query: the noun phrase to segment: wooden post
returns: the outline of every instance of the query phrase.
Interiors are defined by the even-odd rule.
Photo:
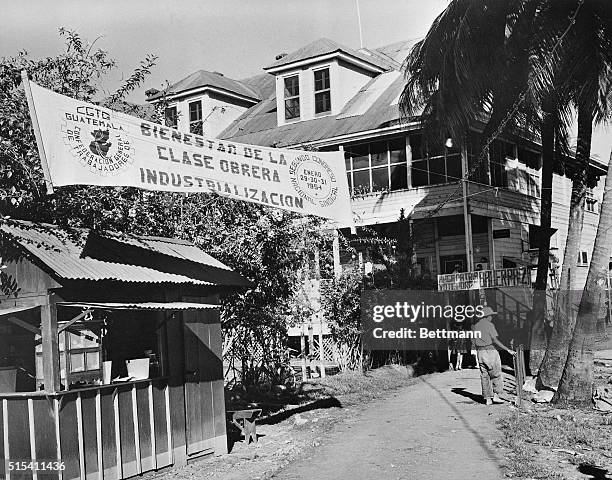
[[[47,160],[45,152],[37,116],[32,94],[28,76],[26,70],[22,70],[21,75],[29,109],[31,119],[42,167],[47,190],[47,194],[51,194],[54,192]]]
[[[357,234],[356,227],[353,221],[350,227],[350,232],[352,235],[356,235]],[[344,152],[344,147],[345,146],[341,145],[338,147],[340,152]],[[350,190],[350,183],[349,186],[349,194],[351,193]]]
[[[463,208],[465,239],[465,245],[467,261],[467,271],[471,273],[474,269],[472,236],[471,221],[471,214],[469,213],[468,202],[469,189],[467,176],[469,169],[467,147],[464,140],[461,149],[462,171]]]
[[[301,356],[302,358],[302,381],[306,381],[307,379],[307,373],[306,368],[307,370],[306,353],[306,345],[304,331],[304,325],[303,323],[300,327],[301,330],[300,335]]]
[[[438,218],[433,218],[432,220],[434,232],[434,244],[436,264],[436,272],[439,276],[439,274],[443,274],[441,262],[440,255],[439,241],[438,222]]]
[[[308,325],[308,341],[309,353],[311,356],[314,349],[314,340],[313,327],[312,320],[309,320]]]
[[[607,283],[608,291],[608,323],[612,324],[612,293],[611,289],[612,285],[610,277],[610,270],[608,270],[608,285]],[[604,333],[608,334],[607,333],[608,329],[605,322],[604,323]]]
[[[339,237],[338,230],[334,229],[333,246],[333,253],[334,275],[337,280],[341,275],[342,271],[342,267],[340,262],[340,258]]]
[[[41,305],[41,327],[44,387],[45,392],[50,393],[60,392],[59,350],[58,341],[56,306],[52,303]]]
[[[412,172],[411,168],[412,162],[412,152],[410,142],[410,136],[406,133],[405,140],[405,146],[407,166],[407,188],[410,189],[412,188]]]
[[[324,346],[323,331],[322,333],[323,327],[323,320],[321,314],[318,314],[320,327],[319,334],[319,346],[320,366],[321,378],[325,378],[326,374],[325,369],[325,363]]]
[[[492,218],[487,218],[487,230],[489,246],[489,259],[490,269],[495,269],[496,267],[495,248],[494,244]]]

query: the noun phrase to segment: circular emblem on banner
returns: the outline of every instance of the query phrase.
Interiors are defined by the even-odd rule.
[[[64,121],[61,129],[64,142],[70,149],[71,154],[85,167],[93,173],[102,176],[110,176],[119,174],[134,162],[134,148],[124,130],[109,122],[95,122],[95,124],[80,122]]]
[[[291,182],[298,195],[314,205],[325,207],[334,203],[337,197],[338,189],[336,176],[331,168],[324,160],[317,156],[312,154],[301,154],[293,159],[289,166],[289,170]]]

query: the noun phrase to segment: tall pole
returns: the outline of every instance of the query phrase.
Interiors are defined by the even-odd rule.
[[[468,206],[468,198],[469,190],[467,174],[469,170],[468,165],[468,155],[466,142],[464,141],[461,148],[462,176],[463,209],[465,240],[465,246],[467,261],[467,269],[469,272],[474,271],[473,252],[471,218]]]
[[[363,37],[361,19],[359,3],[359,0],[355,0],[357,13],[359,30],[360,46],[361,50],[363,47]]]

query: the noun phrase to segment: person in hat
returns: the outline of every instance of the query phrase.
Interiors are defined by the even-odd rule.
[[[499,341],[497,331],[493,323],[493,316],[498,315],[488,306],[484,306],[482,312],[482,316],[472,327],[473,332],[479,332],[479,335],[475,334],[472,341],[476,348],[479,365],[481,379],[482,395],[487,405],[495,403],[504,403],[500,396],[503,392],[503,384],[501,364],[501,359],[497,347],[505,350],[512,355],[516,353]]]

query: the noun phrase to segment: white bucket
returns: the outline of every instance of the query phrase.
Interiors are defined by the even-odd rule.
[[[150,358],[138,358],[136,359],[126,360],[126,364],[128,376],[136,380],[149,379],[149,366]]]
[[[0,393],[12,393],[16,391],[16,379],[17,367],[0,367]]]
[[[111,383],[112,361],[103,361],[102,364],[102,382],[105,386]]]

